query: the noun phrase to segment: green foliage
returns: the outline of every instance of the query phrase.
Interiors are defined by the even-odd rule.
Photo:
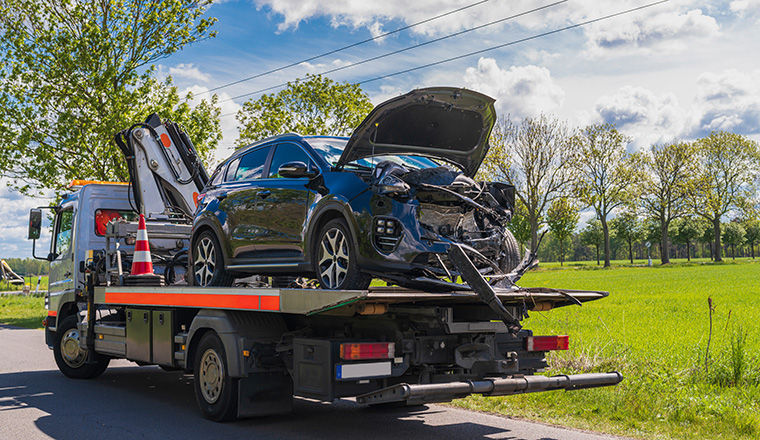
[[[290,82],[286,88],[276,94],[262,95],[259,99],[246,101],[237,116],[240,134],[237,144],[242,146],[271,136],[293,131],[302,135],[333,135],[340,136],[349,135],[361,122],[373,108],[367,94],[363,92],[359,84],[339,83],[320,75],[308,75],[307,80]]]
[[[723,230],[722,234],[723,240],[727,245],[732,246],[732,258],[735,258],[735,246],[743,244],[745,240],[746,232],[741,224],[737,222],[733,221],[726,224]]]
[[[608,232],[607,218],[614,209],[625,204],[631,205],[640,190],[638,183],[643,179],[642,168],[643,158],[637,154],[629,155],[626,151],[626,144],[631,140],[610,124],[588,125],[575,140],[579,146],[579,153],[574,164],[579,176],[575,186],[576,195],[583,205],[594,208],[597,218],[601,221],[604,233],[604,245],[605,267],[610,266],[609,230]]]
[[[148,0],[107,0],[99,2],[85,2],[70,0],[6,0],[0,7],[0,109],[0,170],[13,181],[12,186],[27,194],[33,194],[44,188],[63,190],[72,179],[127,180],[127,175],[121,154],[113,141],[115,134],[155,112],[184,126],[202,156],[207,157],[221,137],[215,98],[194,108],[182,102],[170,77],[162,82],[155,78],[154,62],[170,55],[190,43],[214,35],[210,28],[216,19],[201,18],[209,1],[168,0],[160,2]]]
[[[588,222],[585,228],[580,233],[580,244],[587,246],[594,246],[596,249],[596,256],[597,264],[599,264],[599,248],[604,244],[604,235],[601,223],[599,220],[595,219],[592,221]]]
[[[645,235],[645,231],[637,216],[633,213],[629,212],[623,212],[613,219],[610,224],[617,237],[625,241],[628,245],[630,262],[633,264],[633,259],[632,244],[643,239]]]
[[[547,220],[548,226],[555,238],[559,242],[560,252],[559,258],[562,265],[565,255],[564,242],[572,235],[577,225],[579,218],[579,213],[577,207],[573,205],[567,197],[561,197],[553,201],[547,212]]]
[[[719,225],[721,217],[738,206],[757,189],[753,187],[753,181],[760,167],[760,149],[757,143],[741,135],[722,131],[717,131],[696,142],[697,173],[690,186],[689,199],[693,211],[713,223],[714,248],[716,261],[721,261]]]
[[[531,238],[531,227],[526,208],[521,201],[516,200],[515,212],[510,222],[507,226],[508,228],[513,234],[518,243],[525,246],[526,242],[529,242]]]
[[[754,248],[756,243],[760,240],[760,219],[754,218],[746,219],[742,222],[742,224],[745,230],[745,241],[750,247],[752,258],[755,258]]]
[[[675,234],[673,234],[673,242],[680,243],[686,244],[688,248],[691,243],[697,241],[703,234],[705,230],[709,225],[703,220],[694,216],[690,216],[674,220],[673,226],[675,230]],[[686,254],[690,260],[690,252]]]
[[[481,168],[479,177],[485,180],[494,180],[507,182],[515,187],[517,197],[524,206],[531,229],[531,248],[536,247],[538,232],[544,220],[547,210],[553,201],[570,193],[574,179],[574,169],[568,165],[576,159],[577,145],[573,140],[573,130],[564,122],[550,116],[542,115],[536,118],[527,118],[518,124],[505,117],[499,118],[491,134],[490,142],[491,148]]]

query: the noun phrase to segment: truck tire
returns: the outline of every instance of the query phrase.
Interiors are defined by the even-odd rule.
[[[317,236],[317,240],[314,246],[315,251],[314,268],[321,289],[342,290],[363,290],[369,287],[372,277],[362,273],[359,267],[351,233],[345,220],[341,218],[336,218],[326,223],[322,228]]]
[[[89,353],[87,349],[79,345],[79,332],[77,325],[79,320],[77,315],[73,315],[64,319],[59,325],[55,334],[54,341],[54,357],[57,365],[60,371],[69,378],[80,379],[89,379],[97,377],[103,373],[107,368],[110,361],[109,357],[101,355],[97,353]],[[89,356],[94,356],[95,363],[88,363]]]
[[[234,277],[228,274],[224,267],[224,258],[221,246],[214,234],[210,231],[204,231],[194,240],[192,256],[193,260],[192,268],[194,285],[202,287],[211,286],[222,286],[227,287],[233,285]]]
[[[225,350],[222,342],[214,331],[210,331],[202,336],[195,353],[194,366],[194,379],[196,400],[204,417],[210,420],[218,422],[233,420],[237,417],[238,395],[238,379],[229,377]]]

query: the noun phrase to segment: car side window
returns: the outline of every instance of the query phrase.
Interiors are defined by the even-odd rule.
[[[298,161],[302,162],[307,165],[307,169],[310,168],[311,159],[307,153],[302,148],[295,144],[288,143],[286,144],[281,144],[277,145],[271,163],[268,177],[273,178],[278,178],[283,177],[278,174],[278,170],[281,165],[289,162]]]
[[[238,168],[238,166],[240,162],[240,158],[236,158],[238,159],[233,160],[228,166],[224,180],[225,182],[229,182],[234,180],[235,174]]]
[[[270,151],[271,147],[265,147],[250,152],[242,156],[238,165],[234,180],[237,181],[243,181],[261,178],[263,173],[264,166]]]

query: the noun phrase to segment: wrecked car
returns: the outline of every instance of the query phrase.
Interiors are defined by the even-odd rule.
[[[190,263],[195,286],[230,286],[235,279],[253,275],[272,276],[275,284],[284,284],[292,275],[316,278],[322,289],[366,289],[373,277],[398,285],[433,290],[454,290],[464,288],[462,265],[452,260],[451,247],[466,255],[479,274],[491,284],[499,283],[520,263],[518,244],[506,226],[513,214],[514,187],[500,182],[478,182],[474,178],[489,149],[488,141],[496,116],[492,98],[469,90],[439,87],[416,90],[378,105],[358,127],[350,138],[285,134],[263,140],[238,150],[218,167],[200,196],[193,226]]]

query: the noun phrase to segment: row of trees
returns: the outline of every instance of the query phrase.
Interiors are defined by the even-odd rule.
[[[481,178],[507,181],[516,187],[518,206],[511,228],[520,241],[535,247],[539,229],[546,225],[560,244],[577,228],[578,210],[591,207],[601,228],[602,252],[606,266],[610,265],[610,227],[631,246],[645,234],[640,222],[646,219],[659,230],[647,236],[658,241],[663,265],[670,262],[671,225],[677,218],[699,230],[697,217],[711,226],[715,261],[721,261],[721,238],[736,246],[753,237],[754,226],[760,217],[755,178],[760,169],[760,149],[756,142],[738,134],[717,131],[693,142],[676,141],[654,146],[648,151],[629,153],[626,148],[631,140],[610,124],[594,124],[577,131],[556,118],[543,115],[516,123],[507,118],[499,119],[492,135],[492,148],[481,170]],[[722,221],[730,213],[736,214],[738,220],[721,227]]]

